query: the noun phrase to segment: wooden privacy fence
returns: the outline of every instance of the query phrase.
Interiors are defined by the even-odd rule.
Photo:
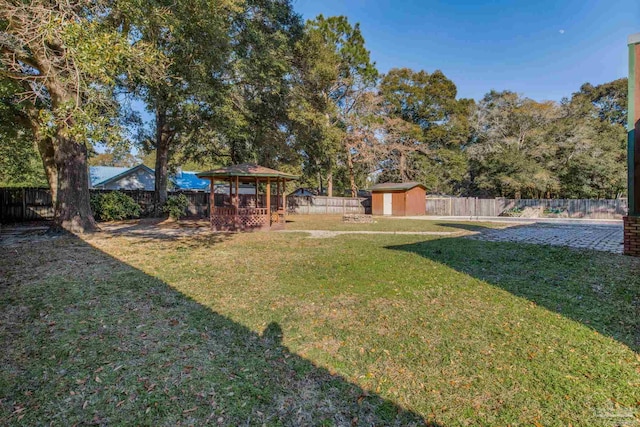
[[[0,222],[8,222],[42,220],[49,220],[53,218],[54,212],[50,191],[44,188],[0,188]],[[189,202],[187,212],[189,216],[204,217],[208,215],[208,206],[209,194],[204,192],[193,192],[169,192],[169,195],[185,194]],[[140,205],[144,216],[153,213],[153,191],[139,190],[119,190],[131,197]],[[90,189],[91,194],[107,193],[115,190]]]
[[[627,214],[627,199],[512,199],[498,198],[494,199],[427,197],[426,202],[427,215],[440,216],[500,216],[503,212],[516,208],[523,209],[532,208],[545,216],[600,219],[618,219]],[[53,208],[49,190],[42,188],[0,188],[0,222],[6,222],[40,220],[53,218]],[[332,197],[322,196],[287,196],[287,209],[290,214],[371,214],[371,198]],[[169,195],[185,194],[189,202],[188,215],[194,217],[207,217],[209,212],[209,193],[203,192],[185,191],[183,192],[169,192]],[[148,215],[153,213],[153,191],[139,190],[123,190],[141,206],[144,215]],[[240,207],[255,207],[255,195],[240,194]],[[229,202],[228,194],[215,194],[216,204],[221,206]],[[259,204],[265,207],[266,201],[264,195],[259,195]],[[103,193],[113,191],[91,189],[91,194]],[[272,205],[280,204],[280,199],[273,196]]]
[[[41,220],[53,218],[53,211],[51,195],[49,189],[35,188],[0,188],[0,222]]]
[[[50,191],[44,188],[0,188],[0,222],[8,222],[42,220],[52,219],[54,214]],[[370,198],[353,198],[314,196],[310,197],[298,196],[287,196],[287,211],[292,214],[323,214],[370,213]],[[184,194],[189,202],[187,210],[189,217],[209,217],[209,193],[190,191],[182,192],[169,192],[169,196],[180,194]],[[141,190],[118,190],[133,198],[141,206],[143,215],[153,215],[153,191]],[[255,195],[240,194],[239,207],[255,207]],[[221,206],[229,203],[229,194],[214,194],[216,205]],[[279,206],[281,196],[273,196],[271,201],[273,206]],[[107,193],[116,190],[106,190],[90,189],[91,194]],[[266,196],[263,194],[259,196],[259,206],[266,206]]]
[[[287,203],[288,212],[295,214],[371,214],[371,198],[330,197],[326,196],[287,196]]]
[[[618,219],[627,214],[627,199],[511,199],[501,198],[491,199],[469,198],[449,198],[427,197],[426,205],[427,215],[442,216],[499,216],[505,212],[514,209],[522,209],[531,208],[539,211],[540,215],[557,217],[603,219]]]

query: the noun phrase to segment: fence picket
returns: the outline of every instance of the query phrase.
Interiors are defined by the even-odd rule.
[[[515,208],[528,208],[539,209],[542,214],[545,209],[562,210],[561,217],[604,219],[618,219],[627,214],[627,199],[510,199],[498,198],[494,199],[427,197],[426,202],[427,215],[440,216],[498,216],[507,210]],[[53,208],[49,190],[42,188],[0,188],[0,221],[4,222],[49,219],[53,218]],[[292,214],[344,214],[349,213],[362,214],[371,212],[371,198],[330,197],[326,196],[287,196],[287,211]],[[210,198],[207,192],[171,192],[169,194],[184,194],[189,201],[188,214],[193,217],[207,217],[210,209]],[[133,198],[147,214],[151,213],[153,205],[153,191],[137,190],[123,191]],[[255,195],[240,195],[239,205],[246,207],[255,205]],[[228,202],[229,194],[214,194],[215,202],[220,205]],[[107,192],[113,190],[90,190],[92,194]],[[261,195],[258,204],[266,205],[265,196]],[[276,199],[277,203],[281,203],[280,197]]]
[[[10,222],[33,220],[48,220],[53,218],[53,208],[49,189],[43,188],[0,188],[0,219],[3,223]],[[370,213],[371,208],[370,198],[361,198],[314,196],[310,197],[296,196],[287,196],[287,211],[292,214],[321,214]],[[190,217],[207,217],[210,209],[210,194],[205,192],[184,191],[186,192],[169,192],[169,195],[184,194],[189,202],[187,210]],[[132,197],[141,207],[144,215],[152,214],[153,206],[153,191],[139,190],[119,190]],[[239,202],[241,207],[249,207],[255,205],[255,196],[241,194]],[[222,205],[229,202],[229,194],[214,194],[216,205]],[[266,206],[266,195],[260,195],[258,202],[261,206]],[[273,196],[272,204],[280,206],[282,201],[280,197]],[[104,190],[92,189],[91,194],[110,192],[115,190]]]
[[[561,210],[562,214],[555,214],[556,216],[574,218],[609,219],[618,219],[627,214],[628,208],[626,199],[509,199],[499,198],[493,199],[461,198],[427,197],[426,204],[427,215],[436,216],[460,216],[464,217],[481,216],[500,216],[503,212],[515,208],[526,208],[539,209],[541,214],[546,210]]]

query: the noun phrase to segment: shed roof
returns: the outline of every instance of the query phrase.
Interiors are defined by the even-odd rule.
[[[426,190],[426,187],[422,184],[415,182],[407,182],[403,183],[383,183],[374,185],[371,189],[372,192],[398,191],[406,191],[411,189],[415,187],[420,187]]]
[[[226,167],[199,173],[196,175],[200,178],[209,177],[258,177],[284,178],[293,180],[299,178],[297,176],[254,164],[246,163],[244,164],[233,165]]]

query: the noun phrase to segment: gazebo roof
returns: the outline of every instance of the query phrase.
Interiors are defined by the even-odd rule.
[[[267,178],[282,178],[292,180],[298,179],[298,176],[265,167],[255,164],[246,163],[244,164],[233,165],[226,167],[199,173],[197,174],[198,178],[217,178],[240,177]]]

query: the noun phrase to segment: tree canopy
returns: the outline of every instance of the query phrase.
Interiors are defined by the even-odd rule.
[[[90,230],[94,225],[88,202],[87,164],[133,164],[137,160],[129,153],[132,141],[156,172],[156,203],[160,207],[166,199],[168,173],[173,168],[186,165],[203,168],[242,162],[255,162],[303,175],[303,185],[354,195],[374,181],[419,181],[435,194],[519,197],[618,197],[625,193],[627,85],[625,78],[599,85],[585,83],[563,101],[536,101],[508,90],[492,90],[479,100],[459,99],[457,85],[442,72],[396,68],[380,76],[359,26],[343,16],[320,16],[303,23],[289,0],[219,0],[171,1],[101,0],[66,2],[0,0],[0,182],[4,185],[38,185],[47,180],[55,200],[57,224],[73,230]],[[130,111],[128,100],[145,107],[146,123]]]

